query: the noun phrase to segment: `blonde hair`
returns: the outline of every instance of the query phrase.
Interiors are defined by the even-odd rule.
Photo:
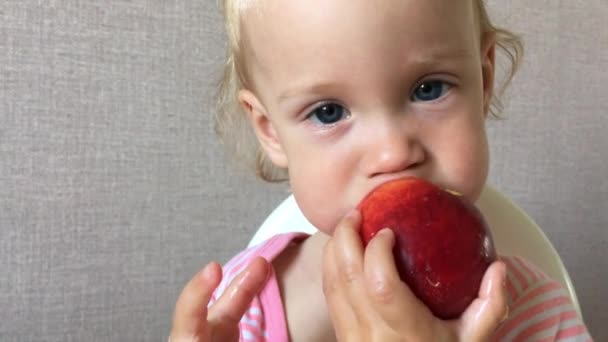
[[[215,130],[225,146],[234,156],[237,161],[254,168],[258,177],[269,182],[280,182],[288,180],[287,170],[278,169],[267,158],[256,138],[245,114],[238,101],[238,93],[241,89],[249,87],[246,66],[242,49],[243,45],[241,34],[241,14],[252,5],[255,0],[218,0],[223,11],[228,39],[227,51],[223,70],[223,74],[216,96]],[[505,90],[518,70],[523,54],[523,43],[519,36],[507,30],[493,25],[487,13],[484,0],[473,0],[476,12],[481,34],[495,34],[496,44],[497,61],[501,56],[507,61],[507,69],[504,71],[505,75],[494,93],[489,113],[495,118],[501,118],[500,114],[503,109],[501,98]]]

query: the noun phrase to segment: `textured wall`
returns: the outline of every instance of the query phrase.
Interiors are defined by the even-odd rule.
[[[511,197],[530,214],[545,231],[562,257],[576,287],[585,320],[597,341],[608,341],[608,329],[605,324],[608,320],[608,259],[606,255],[608,244],[608,100],[606,89],[608,82],[608,26],[603,19],[608,17],[608,2],[604,0],[554,1],[496,1],[490,1],[493,17],[524,36],[526,47],[525,62],[508,95],[507,121],[489,123],[492,149],[491,181]]]
[[[215,1],[91,1],[4,1],[0,1],[0,272],[0,336],[2,341],[156,341],[167,336],[174,302],[180,290],[193,273],[212,258],[224,261],[245,244],[254,229],[285,194],[283,187],[265,185],[229,167],[212,133],[209,102],[222,54],[223,35]],[[507,121],[489,123],[493,154],[491,181],[518,202],[539,222],[559,250],[574,279],[588,324],[598,341],[608,340],[607,274],[608,214],[607,101],[605,86],[608,82],[608,31],[600,19],[608,17],[608,4],[605,0],[575,1],[494,1],[490,2],[496,18],[524,35],[527,45],[526,62],[509,95]]]
[[[214,1],[4,1],[0,3],[0,265],[0,340],[156,341],[168,333],[174,301],[187,279],[211,257],[223,260],[244,244],[250,231],[278,201],[279,193],[270,193],[258,183],[250,185],[228,171],[213,135],[207,105],[223,41]]]

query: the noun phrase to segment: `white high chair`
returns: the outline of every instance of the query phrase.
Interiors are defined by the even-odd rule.
[[[504,255],[516,255],[524,258],[538,267],[551,277],[561,282],[568,291],[578,313],[582,316],[576,292],[568,273],[555,249],[539,226],[520,208],[505,196],[488,184],[480,196],[477,205],[482,212],[490,228],[499,254]],[[248,245],[251,246],[263,241],[276,234],[288,232],[303,232],[313,234],[318,230],[303,216],[292,194],[290,195],[269,215],[254,235]]]

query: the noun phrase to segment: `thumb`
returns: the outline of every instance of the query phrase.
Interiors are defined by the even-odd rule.
[[[460,324],[460,332],[461,340],[470,341],[487,341],[492,335],[498,327],[508,317],[508,306],[506,284],[506,266],[502,261],[497,261],[491,264],[484,275],[477,299],[474,300],[461,317]]]

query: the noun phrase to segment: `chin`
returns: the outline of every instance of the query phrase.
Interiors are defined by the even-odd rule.
[[[485,184],[485,181],[484,183],[478,184],[473,185],[468,187],[464,187],[461,189],[455,188],[445,187],[445,189],[453,190],[457,192],[462,194],[466,199],[472,203],[476,203],[480,196]]]
[[[343,218],[348,212],[350,210],[342,210],[344,211],[339,211],[335,214],[329,217],[320,218],[314,221],[309,219],[310,222],[320,231],[327,235],[332,236],[337,226]]]
[[[482,168],[478,169],[476,173],[470,173],[462,176],[445,183],[439,182],[435,184],[443,188],[455,191],[461,194],[469,201],[473,203],[476,203],[484,189],[487,178],[487,166]]]
[[[338,210],[334,208],[327,210],[319,210],[319,205],[317,205],[310,203],[310,206],[305,202],[300,201],[297,196],[294,195],[297,203],[304,217],[318,230],[328,235],[332,235],[337,225],[348,210]]]

